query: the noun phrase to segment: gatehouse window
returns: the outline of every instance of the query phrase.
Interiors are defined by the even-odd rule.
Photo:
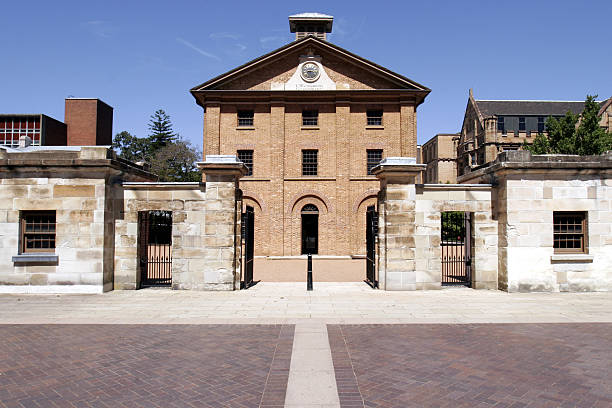
[[[368,149],[367,152],[367,174],[370,175],[372,174],[372,169],[379,164],[382,159],[383,151],[382,149]]]
[[[247,168],[247,176],[252,176],[253,174],[253,150],[238,150],[237,152],[238,160],[244,163],[244,164]]]
[[[302,150],[302,175],[307,176],[316,176],[318,172],[318,150]]]
[[[238,113],[238,126],[253,126],[254,124],[254,111],[252,110],[239,110]]]
[[[370,126],[382,126],[383,111],[381,110],[367,110],[367,125]]]
[[[304,110],[302,113],[302,126],[317,126],[318,124],[318,110]]]
[[[586,212],[572,212],[558,211],[553,213],[553,247],[555,253],[587,253],[587,240],[586,236],[587,224]]]
[[[56,211],[22,211],[20,220],[21,228],[20,240],[21,246],[21,253],[44,252],[54,252],[56,244]]]

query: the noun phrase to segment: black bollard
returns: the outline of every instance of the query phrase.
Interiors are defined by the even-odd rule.
[[[313,289],[312,267],[312,256],[309,252],[308,256],[307,269],[307,291],[312,291]]]

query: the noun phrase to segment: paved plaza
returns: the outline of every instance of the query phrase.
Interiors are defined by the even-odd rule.
[[[612,407],[612,293],[538,293],[518,294],[461,288],[419,292],[379,292],[362,283],[315,283],[314,292],[306,292],[304,283],[259,283],[248,290],[236,292],[202,292],[159,290],[117,291],[99,295],[0,295],[0,407],[355,407]]]

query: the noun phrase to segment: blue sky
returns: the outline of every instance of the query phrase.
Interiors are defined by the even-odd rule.
[[[0,45],[4,56],[0,69],[0,113],[44,113],[63,121],[65,97],[98,97],[114,107],[114,133],[124,130],[145,137],[150,115],[160,107],[170,114],[176,130],[186,139],[201,147],[202,142],[202,113],[187,90],[198,84],[292,41],[287,18],[290,14],[311,11],[334,15],[334,29],[330,41],[431,88],[432,92],[418,111],[418,142],[423,143],[437,133],[459,131],[470,87],[478,99],[537,99],[584,100],[585,94],[599,94],[601,100],[612,96],[612,42],[611,31],[612,1],[377,1],[318,1],[300,2],[274,1],[151,1],[145,2],[108,0],[103,2],[75,1],[5,2],[2,7],[3,21],[0,27]]]

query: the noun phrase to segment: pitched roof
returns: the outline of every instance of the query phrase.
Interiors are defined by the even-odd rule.
[[[360,65],[365,69],[369,69],[392,82],[396,83],[404,90],[424,91],[430,93],[430,89],[420,84],[392,71],[344,49],[327,41],[309,35],[302,39],[287,44],[269,53],[259,57],[223,74],[209,80],[191,89],[192,92],[217,89],[222,84],[235,79],[243,75],[250,70],[273,62],[273,60],[282,55],[312,43],[344,57],[353,62]]]
[[[565,115],[569,111],[575,114],[580,114],[584,108],[584,102],[576,101],[531,101],[509,100],[475,100],[483,117],[487,117],[503,115],[526,115],[549,116]]]

